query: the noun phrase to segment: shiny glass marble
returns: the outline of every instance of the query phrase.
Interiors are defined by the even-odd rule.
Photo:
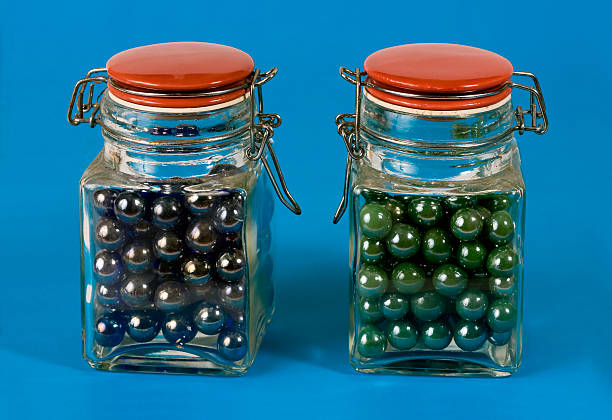
[[[488,308],[489,301],[486,293],[475,289],[474,289],[464,291],[456,300],[456,307],[455,305],[456,313],[463,319],[469,321],[477,321],[484,317]]]
[[[154,257],[153,258],[152,252],[148,244],[144,242],[137,241],[129,244],[124,249],[122,255],[122,259],[125,266],[129,271],[136,272],[142,272],[148,270],[152,265]]]
[[[388,282],[388,277],[386,272],[382,269],[376,266],[370,265],[364,265],[360,270],[357,276],[357,289],[360,296],[367,297],[379,297],[385,292]]]
[[[380,261],[385,254],[385,245],[383,241],[379,240],[375,240],[366,238],[362,238],[360,244],[360,248],[361,258],[366,262],[375,263]]]
[[[369,298],[365,297],[361,297],[358,302],[358,309],[361,320],[368,323],[378,323],[384,319],[384,315],[381,308],[381,302],[380,298],[376,297]]]
[[[391,229],[393,220],[391,214],[383,205],[377,204],[365,204],[360,212],[360,221],[362,230],[365,236],[371,239],[377,240],[378,239],[382,239],[388,234]]]
[[[145,309],[153,306],[153,297],[155,286],[155,278],[151,274],[143,273],[136,273],[132,274],[128,274],[122,284],[120,290],[121,299],[128,306],[135,309]]]
[[[511,276],[518,262],[518,256],[511,246],[507,245],[493,249],[489,254],[487,258],[487,268],[490,273],[495,276]]]
[[[504,277],[499,277],[493,276],[489,278],[489,288],[494,297],[501,298],[510,298],[514,294],[516,290],[516,286],[514,276]]]
[[[512,336],[513,331],[511,330],[507,330],[509,331],[500,332],[490,331],[489,337],[488,338],[489,342],[496,346],[503,346],[509,343],[510,340]]]
[[[392,218],[394,222],[403,222],[405,218],[405,208],[403,203],[399,200],[388,198],[383,203],[386,210],[390,213]]]
[[[245,263],[245,257],[242,251],[237,249],[230,249],[219,256],[216,263],[216,270],[218,275],[224,280],[230,282],[234,282],[239,280],[244,277]]]
[[[165,231],[157,233],[153,242],[155,252],[158,258],[167,261],[176,261],[180,257],[183,250],[183,240],[178,235],[178,234],[172,231]]]
[[[115,283],[119,278],[122,271],[122,263],[118,254],[104,250],[97,253],[94,258],[93,267],[96,280],[101,284],[109,285]]]
[[[153,311],[132,311],[127,318],[127,332],[130,338],[139,343],[146,343],[156,338],[160,331],[161,327],[161,323],[158,315]]]
[[[454,331],[454,340],[458,347],[465,351],[474,351],[480,349],[486,341],[488,337],[486,327],[477,322],[462,320],[456,324]]]
[[[443,350],[450,344],[453,334],[447,323],[443,321],[430,321],[423,324],[421,336],[424,344],[427,348],[434,350]]]
[[[414,294],[422,290],[426,280],[426,275],[423,269],[416,264],[408,262],[404,262],[397,265],[393,270],[391,277],[392,285],[401,293],[411,295],[409,294]]]
[[[113,251],[116,250],[122,246],[124,239],[124,232],[122,228],[116,220],[112,219],[102,218],[98,223],[95,230],[95,238],[97,245],[101,248]]]
[[[125,328],[123,324],[123,320],[117,315],[113,314],[106,314],[98,319],[95,323],[94,332],[94,338],[97,344],[106,347],[113,347],[119,345],[123,339],[125,332]]]
[[[203,219],[197,219],[188,226],[186,233],[186,242],[189,248],[197,252],[206,253],[212,250],[217,241],[217,235],[215,232],[211,223]]]
[[[216,210],[214,225],[219,232],[230,233],[239,231],[242,227],[244,217],[242,203],[237,199],[231,199],[220,203]]]
[[[433,285],[436,291],[441,295],[448,297],[455,297],[462,293],[465,289],[467,287],[468,279],[467,273],[459,267],[451,264],[446,264],[438,267],[433,274]]]
[[[153,202],[152,209],[152,220],[155,225],[163,229],[174,227],[180,220],[182,212],[182,204],[175,198],[171,196],[163,196],[158,198]]]
[[[425,259],[430,262],[435,263],[442,263],[446,261],[450,258],[452,251],[452,247],[449,235],[447,232],[439,228],[429,229],[423,236],[422,241],[422,252]]]
[[[419,251],[420,245],[420,239],[418,230],[407,224],[397,223],[393,225],[386,238],[387,248],[390,254],[397,258],[401,258],[403,259],[408,258],[414,255]]]
[[[233,283],[219,289],[219,297],[221,301],[225,308],[232,309],[240,309],[244,308],[245,304],[245,288],[244,284],[238,283]]]
[[[514,222],[511,215],[506,210],[500,210],[491,214],[491,215],[487,220],[487,225],[488,237],[494,244],[504,244],[509,242],[514,235]]]
[[[177,312],[183,309],[188,304],[188,295],[187,290],[184,284],[177,281],[170,280],[162,283],[155,289],[155,307],[164,312]]]
[[[211,215],[215,209],[215,205],[219,197],[219,194],[202,193],[194,194],[187,195],[186,200],[188,210],[194,215],[198,216],[202,216]]]
[[[219,333],[226,323],[226,315],[223,309],[219,305],[203,302],[194,310],[194,323],[197,329],[204,334],[209,335],[214,335]]]
[[[219,334],[217,342],[218,350],[221,356],[230,361],[236,361],[242,359],[245,355],[247,351],[247,340],[245,335],[241,332],[235,329],[225,329]]]
[[[359,333],[357,340],[357,347],[359,354],[363,357],[369,358],[380,357],[386,350],[387,346],[387,342],[384,332],[377,327],[372,325],[366,325]]]
[[[106,285],[101,283],[97,286],[96,291],[96,302],[100,305],[106,308],[118,308],[121,304],[121,300],[119,287],[116,285]]]
[[[414,294],[410,299],[410,304],[414,316],[421,321],[432,321],[437,319],[444,313],[445,307],[445,302],[439,294],[430,291]]]
[[[483,223],[481,215],[477,210],[470,208],[463,208],[456,211],[451,218],[450,223],[451,231],[455,237],[463,241],[471,241],[478,237],[482,229]]]
[[[457,253],[456,258],[459,265],[466,269],[476,269],[483,266],[487,256],[487,252],[485,247],[480,241],[472,241],[470,242],[461,242],[457,248]]]
[[[162,324],[162,333],[167,341],[172,344],[182,345],[191,341],[197,335],[197,330],[191,318],[181,313],[170,313],[166,315]]]
[[[419,333],[416,327],[412,323],[408,321],[397,320],[389,323],[386,328],[385,332],[389,344],[398,350],[403,351],[409,350],[417,344],[419,337]]]
[[[493,332],[506,332],[511,330],[515,326],[516,320],[516,310],[512,302],[506,299],[498,299],[492,302],[487,312],[487,323]]]
[[[452,196],[444,197],[443,202],[444,205],[449,212],[453,212],[463,208],[470,207],[475,207],[477,200],[474,196],[460,195],[454,195]]]
[[[146,206],[144,199],[137,193],[133,192],[121,192],[116,196],[114,203],[114,210],[115,214],[119,220],[127,224],[132,225],[141,221],[145,214]]]
[[[182,272],[184,280],[189,284],[198,285],[202,285],[207,283],[210,281],[212,273],[212,267],[208,259],[197,256],[192,256],[185,260],[182,265]]]
[[[413,222],[422,227],[431,227],[438,223],[443,216],[443,208],[440,199],[423,197],[424,198],[416,198],[407,205],[407,214]]]
[[[110,216],[114,215],[114,203],[118,193],[116,190],[110,189],[100,189],[93,192],[92,199],[93,207],[97,213],[101,216]]]
[[[389,293],[382,296],[380,303],[382,312],[385,317],[390,320],[397,320],[403,318],[408,312],[410,308],[408,299],[402,295],[398,293]]]

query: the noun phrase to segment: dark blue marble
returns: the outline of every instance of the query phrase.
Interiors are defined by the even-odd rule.
[[[158,233],[155,237],[153,243],[156,255],[159,258],[166,261],[176,261],[180,257],[183,250],[183,241],[174,231],[164,231]]]
[[[216,265],[217,274],[224,280],[230,282],[234,282],[239,280],[244,277],[245,263],[246,263],[244,255],[242,251],[237,249],[231,249],[219,255]]]
[[[226,315],[223,309],[218,305],[206,302],[202,302],[194,311],[194,322],[198,330],[203,333],[209,335],[217,334],[224,327],[226,320]]]
[[[181,203],[175,198],[171,196],[162,196],[155,200],[152,205],[152,220],[155,225],[163,229],[171,228],[177,225],[181,218],[183,207]]]
[[[191,223],[188,227],[186,233],[186,241],[188,246],[194,251],[204,253],[211,251],[216,244],[217,240],[217,236],[209,222],[205,220],[199,219]]]
[[[230,361],[237,361],[241,359],[245,356],[247,349],[247,341],[246,337],[243,333],[232,328],[224,330],[219,334],[217,344],[220,355],[224,358]]]
[[[146,210],[145,200],[141,196],[140,194],[133,192],[123,192],[118,194],[114,202],[114,210],[118,219],[127,224],[132,225],[141,221],[145,214]]]
[[[132,311],[127,318],[127,333],[133,340],[141,343],[148,342],[154,339],[158,334],[161,328],[161,322],[158,315],[153,311]]]
[[[104,216],[110,216],[114,215],[114,203],[118,193],[116,190],[110,189],[100,189],[93,192],[92,197],[93,206],[95,210],[99,215]]]
[[[121,275],[122,267],[121,261],[119,255],[113,252],[104,250],[99,252],[94,256],[93,268],[94,274],[97,281],[102,284],[109,285],[115,283]]]
[[[196,336],[197,330],[191,318],[181,313],[171,313],[166,315],[163,323],[162,324],[162,331],[164,336],[169,343],[181,345],[189,342]]]
[[[101,317],[95,322],[94,329],[94,340],[100,345],[106,347],[114,347],[122,342],[125,332],[125,328],[123,324],[123,321],[118,314],[108,313]]]
[[[155,292],[155,305],[157,309],[166,312],[177,312],[183,309],[188,304],[188,291],[184,284],[177,281],[170,280],[162,283],[158,286]]]
[[[143,241],[136,241],[125,246],[123,250],[122,257],[123,263],[128,270],[134,272],[141,272],[145,271],[151,267],[153,262],[153,256],[149,244]]]

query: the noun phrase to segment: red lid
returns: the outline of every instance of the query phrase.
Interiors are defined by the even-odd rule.
[[[502,87],[511,78],[513,71],[512,64],[505,58],[492,52],[474,47],[452,44],[422,43],[424,44],[409,44],[387,48],[371,54],[364,62],[364,68],[368,75],[369,81],[383,88],[425,95],[471,93],[493,91]],[[491,96],[466,100],[438,100],[406,98],[372,88],[366,88],[371,95],[384,101],[397,105],[420,109],[435,110],[458,110],[484,107],[499,102],[510,94],[510,88]]]
[[[109,91],[117,97],[126,101],[147,106],[179,108],[207,106],[229,101],[245,94],[245,89],[219,95],[193,98],[176,98],[144,96],[137,92],[188,92],[218,90],[241,85],[254,69],[253,59],[243,51],[227,46],[217,44],[200,42],[174,42],[143,46],[123,51],[111,57],[106,66],[111,81],[118,86],[138,93],[126,93],[109,84]]]

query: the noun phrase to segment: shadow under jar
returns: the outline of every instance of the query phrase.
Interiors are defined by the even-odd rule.
[[[515,372],[521,363],[522,302],[525,189],[514,131],[544,134],[548,125],[539,83],[533,75],[514,71],[510,62],[497,54],[476,48],[449,44],[411,44],[384,49],[369,56],[364,63],[365,71],[341,69],[341,75],[356,86],[355,114],[339,114],[336,123],[348,149],[344,197],[333,220],[336,224],[348,206],[350,219],[350,320],[349,343],[350,362],[359,372],[467,376],[506,376]],[[511,96],[512,88],[526,90],[531,98],[527,110],[512,107]],[[534,87],[510,81],[512,76],[531,76]]]
[[[276,69],[260,74],[249,55],[231,47],[205,43],[167,43],[134,48],[112,56],[105,69],[94,69],[75,86],[67,118],[74,125],[85,122],[102,127],[103,149],[84,173],[80,182],[82,318],[83,356],[93,368],[111,370],[232,375],[243,374],[251,365],[274,310],[271,245],[271,222],[274,204],[271,182],[277,187],[272,171],[280,169],[269,140],[280,119],[276,114],[262,114],[261,86],[275,75]],[[300,208],[283,185],[281,200],[298,215]],[[97,101],[93,92],[105,86]],[[272,157],[273,167],[265,159]]]

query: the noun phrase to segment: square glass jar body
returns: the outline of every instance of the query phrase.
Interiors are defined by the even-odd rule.
[[[80,184],[81,238],[82,342],[83,356],[93,368],[109,370],[228,375],[241,375],[252,364],[274,309],[274,293],[272,281],[271,233],[273,198],[268,179],[263,175],[261,163],[247,160],[245,153],[250,137],[246,134],[212,145],[205,141],[176,149],[137,145],[104,130],[105,146],[83,175]],[[226,120],[226,113],[242,115],[241,109],[214,111],[194,125],[204,133],[217,119]],[[163,133],[188,126],[172,117],[171,122],[148,121],[147,133]],[[103,108],[103,118],[130,121],[135,119],[117,117],[135,112],[107,102]],[[211,134],[220,132],[219,125],[211,128]]]
[[[483,112],[447,118],[434,117],[386,108],[366,95],[362,110],[367,128],[360,139],[367,152],[364,158],[353,163],[350,204],[350,325],[349,342],[350,362],[358,371],[407,374],[469,376],[508,376],[520,366],[522,347],[522,296],[525,188],[521,172],[519,150],[510,132],[498,141],[490,141],[508,128],[511,111],[510,102]],[[393,145],[376,132],[416,141]],[[471,152],[456,154],[457,144],[475,146]],[[432,153],[431,144],[446,144]],[[488,145],[475,147],[484,140]]]

